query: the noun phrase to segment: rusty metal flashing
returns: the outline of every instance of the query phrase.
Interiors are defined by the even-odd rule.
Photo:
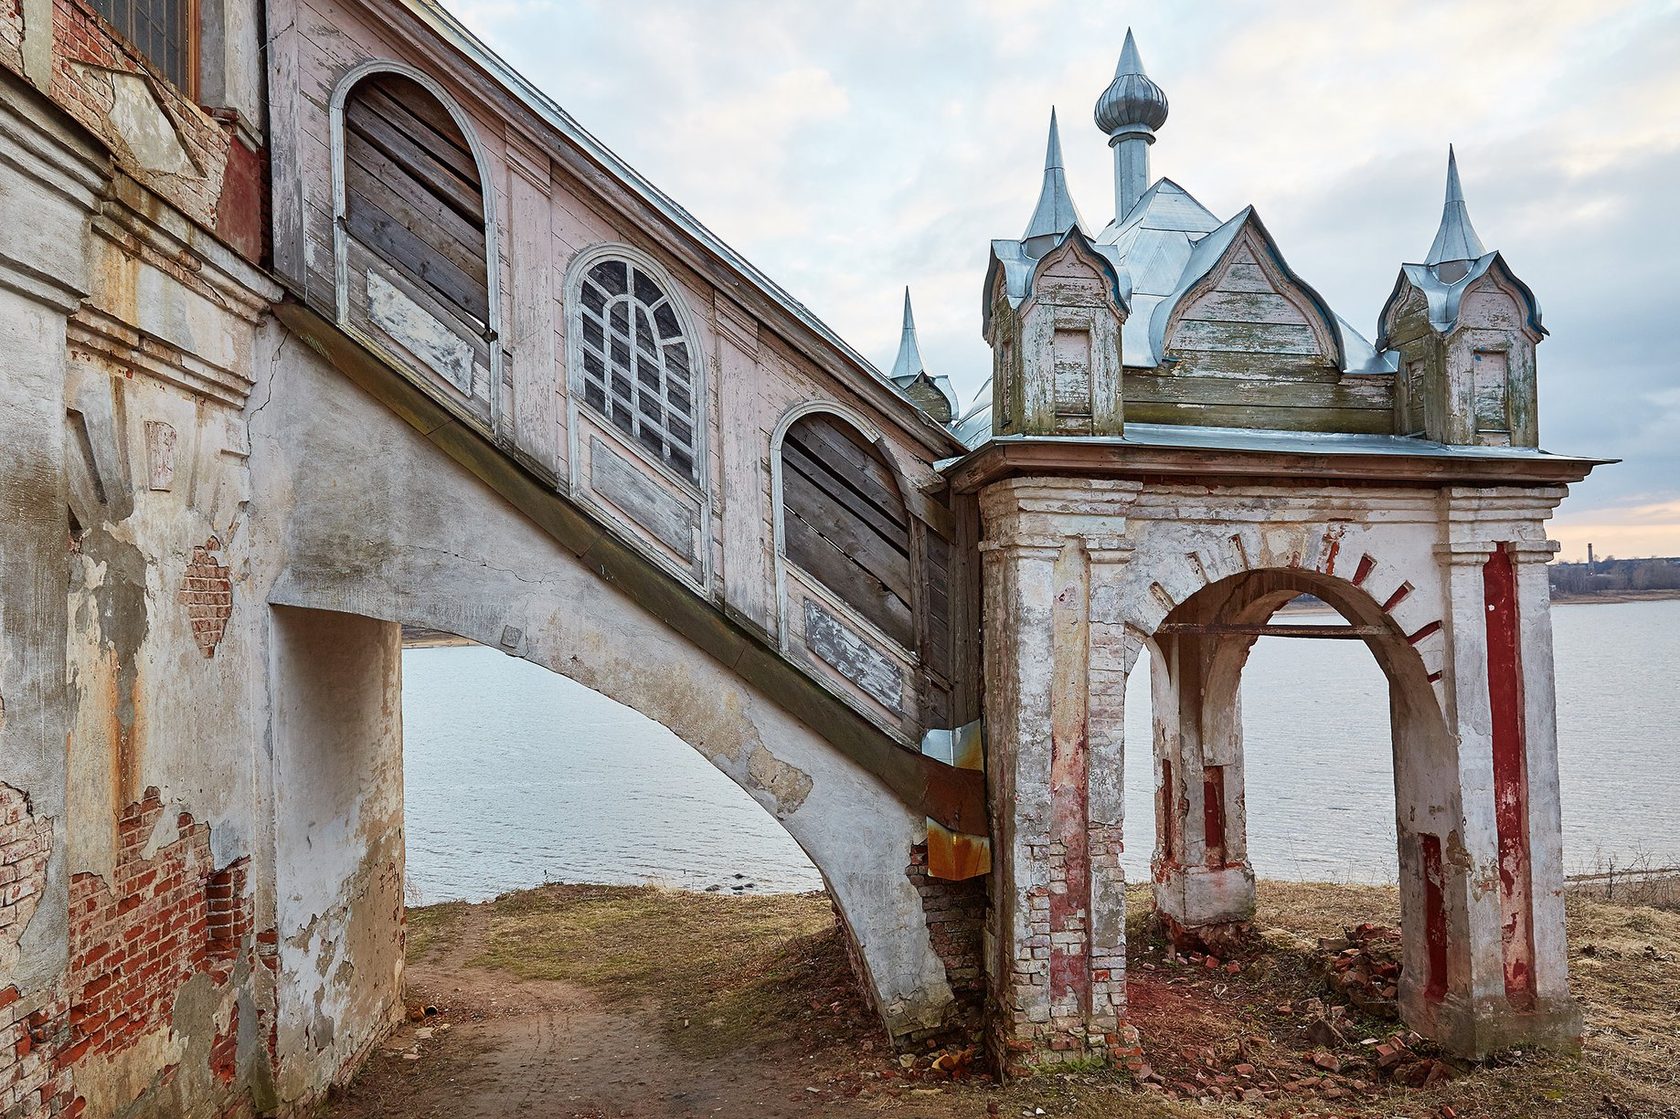
[[[986,835],[984,774],[943,764],[900,744],[780,655],[770,637],[701,598],[689,587],[605,529],[569,497],[557,491],[352,338],[304,305],[289,299],[274,306],[276,318],[327,361],[508,502],[603,579],[621,589],[642,608],[782,707],[825,741],[886,785],[906,806],[955,831]]]
[[[1292,433],[1238,432],[1223,446],[1212,429],[1189,430],[1178,442],[1164,425],[1153,425],[1147,441],[1122,437],[995,437],[964,457],[938,464],[955,493],[972,493],[1006,477],[1045,474],[1114,478],[1252,482],[1260,479],[1298,485],[1453,487],[1457,486],[1546,486],[1579,482],[1596,466],[1620,461],[1566,457],[1537,452],[1452,447],[1393,437],[1321,436],[1296,438]],[[1415,452],[1402,443],[1417,443]]]

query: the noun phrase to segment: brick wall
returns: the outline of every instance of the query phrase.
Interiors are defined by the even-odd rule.
[[[51,847],[52,821],[31,816],[26,796],[8,785],[0,784],[0,946],[13,949],[34,911],[42,888]],[[8,965],[8,953],[0,950],[0,965]]]
[[[156,787],[127,807],[117,824],[118,859],[110,881],[91,873],[75,873],[70,882],[69,964],[60,986],[25,997],[14,987],[0,988],[0,1114],[78,1116],[87,1105],[76,1084],[79,1066],[94,1064],[107,1071],[149,1035],[209,1032],[208,1067],[201,1076],[226,1094],[221,1115],[249,1114],[251,1108],[240,1082],[238,1002],[229,998],[226,1023],[177,1021],[177,995],[195,976],[207,976],[218,993],[226,991],[241,967],[273,973],[277,944],[273,931],[255,934],[246,858],[215,870],[206,826],[185,812],[168,818]],[[168,1067],[140,1070],[155,1092],[166,1093],[187,1069]],[[274,1024],[272,1009],[258,1009],[258,1031],[272,1055]],[[167,1110],[167,1094],[158,1103]]]
[[[987,876],[981,876],[961,881],[951,881],[930,877],[927,868],[927,846],[925,842],[912,847],[906,873],[920,895],[933,948],[944,965],[947,979],[957,1000],[957,1008],[948,1028],[971,1033],[977,1028],[985,990],[982,937],[987,907]]]
[[[213,231],[249,261],[260,262],[265,255],[266,203],[265,152],[252,152],[235,138],[233,123],[202,107],[157,74],[143,56],[109,28],[84,0],[54,0],[51,88],[45,92],[61,108],[105,142],[130,175],[157,192],[199,225]],[[114,103],[111,73],[143,75],[197,173],[185,174],[150,170],[135,165],[110,118]],[[23,14],[17,0],[0,0],[0,64],[23,74]]]

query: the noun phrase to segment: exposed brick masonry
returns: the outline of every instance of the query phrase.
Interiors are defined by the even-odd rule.
[[[76,1066],[89,1059],[113,1060],[150,1033],[180,1029],[174,1018],[177,993],[197,975],[208,975],[217,988],[229,983],[242,958],[269,967],[277,946],[272,932],[254,936],[251,900],[247,890],[248,860],[242,859],[218,871],[213,867],[209,828],[184,812],[160,829],[165,810],[157,788],[152,788],[117,821],[118,860],[110,881],[91,873],[75,873],[70,882],[69,964],[62,986],[25,997],[14,987],[0,988],[0,1114],[76,1116],[86,1104],[72,1093]],[[211,1042],[209,1064],[217,1083],[232,1090],[238,1079],[238,1006]],[[272,1036],[272,1013],[259,1011],[258,1029]],[[234,1113],[246,1108],[241,1092],[226,1101]],[[168,1084],[175,1071],[158,1069],[157,1083]],[[0,808],[0,820],[11,817],[10,808]],[[10,801],[0,790],[0,805]],[[154,838],[160,845],[148,856]]]
[[[43,885],[51,846],[52,820],[31,815],[25,794],[7,785],[0,784],[0,944],[14,945],[33,914]],[[0,961],[6,957],[0,951]]]
[[[220,540],[211,536],[204,545],[194,547],[184,576],[180,599],[187,606],[195,641],[207,658],[212,656],[223,635],[232,610],[232,587],[228,567],[219,560]]]
[[[944,965],[947,979],[957,1000],[957,1019],[950,1024],[954,1028],[971,1031],[977,1028],[985,989],[982,953],[982,937],[987,905],[987,877],[979,876],[959,882],[930,878],[927,868],[927,845],[923,843],[911,848],[911,860],[905,872],[921,896],[933,949]]]

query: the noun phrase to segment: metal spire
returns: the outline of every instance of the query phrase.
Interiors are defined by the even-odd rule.
[[[901,339],[896,359],[889,376],[894,380],[912,379],[925,371],[924,361],[920,353],[915,324],[913,319],[909,289],[905,288]]]
[[[1049,248],[1053,240],[1077,225],[1083,228],[1083,221],[1068,191],[1056,113],[1054,107],[1051,113],[1043,182],[1038,203],[1021,240],[1029,252],[1038,255]]]
[[[1115,74],[1117,78],[1128,74],[1145,75],[1135,42],[1132,30],[1128,28]]]
[[[1432,267],[1446,263],[1475,261],[1488,252],[1472,226],[1463,195],[1453,148],[1450,144],[1445,198],[1441,223],[1424,263]]]

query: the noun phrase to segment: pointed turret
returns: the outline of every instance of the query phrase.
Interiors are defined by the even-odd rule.
[[[1145,74],[1132,32],[1128,29],[1114,79],[1097,101],[1094,116],[1097,124],[1109,137],[1115,160],[1115,225],[1121,224],[1150,185],[1148,148],[1155,141],[1155,132],[1166,122],[1168,103],[1164,92]]]
[[[1078,227],[1084,230],[1084,223],[1068,190],[1056,113],[1053,107],[1050,121],[1043,181],[1040,197],[1021,241],[1026,251],[1033,256],[1040,256],[1071,228]]]
[[[1445,198],[1441,222],[1424,264],[1442,271],[1442,265],[1465,265],[1481,258],[1487,252],[1471,223],[1461,186],[1453,148],[1450,144]],[[1457,277],[1441,277],[1449,282],[1468,273],[1468,267],[1455,269]]]
[[[1535,347],[1546,333],[1534,293],[1511,270],[1501,254],[1487,249],[1471,224],[1453,150],[1450,146],[1442,220],[1423,264],[1404,264],[1380,315],[1378,346],[1396,353],[1398,368],[1394,396],[1396,430],[1453,445],[1537,447]]]
[[[927,370],[920,351],[908,287],[905,288],[901,336],[897,357],[888,378],[922,409],[941,423],[949,423],[953,418],[957,402],[948,377],[931,375]]]
[[[902,378],[911,379],[924,371],[924,363],[920,351],[913,316],[909,288],[906,287],[904,296],[902,330],[898,353],[890,375],[896,383]]]

